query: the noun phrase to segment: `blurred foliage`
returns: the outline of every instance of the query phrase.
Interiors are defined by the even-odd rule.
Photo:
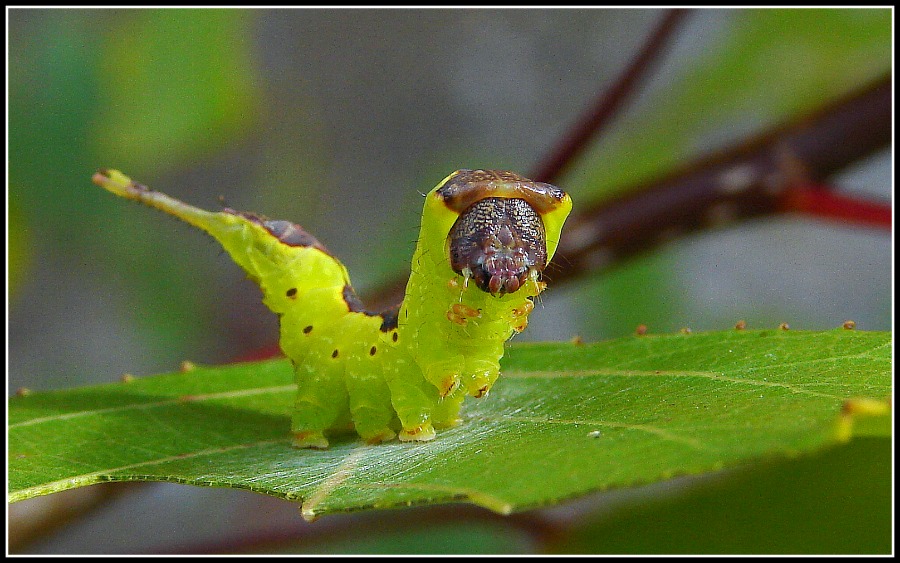
[[[168,234],[160,232],[157,218],[122,209],[90,187],[89,178],[98,167],[127,164],[149,176],[173,172],[216,151],[252,126],[258,102],[247,34],[253,13],[241,10],[17,10],[10,32],[9,111],[9,202],[18,212],[11,215],[9,229],[30,244],[18,250],[9,275],[17,280],[37,277],[36,272],[21,271],[27,264],[44,264],[43,255],[52,254],[51,268],[80,269],[87,263],[104,274],[97,282],[97,291],[124,278],[133,286],[133,318],[143,334],[141,344],[157,354],[171,349],[184,356],[197,347],[196,319],[208,316],[209,299],[190,282],[196,266],[157,250]],[[58,275],[44,291],[64,296],[71,290]],[[159,287],[166,287],[166,300],[180,315],[159,306]],[[172,234],[167,246],[178,245],[181,235]],[[154,257],[152,265],[139,260],[148,254]]]
[[[27,268],[27,263],[31,256],[29,250],[30,241],[27,232],[20,229],[10,228],[10,225],[18,226],[22,224],[21,213],[18,202],[10,200],[7,212],[8,221],[7,232],[7,265],[9,274],[8,279],[8,298],[13,298],[19,285],[24,281],[24,274]]]
[[[648,554],[892,554],[892,502],[891,439],[859,438],[848,443],[813,455],[789,460],[780,460],[731,472],[716,479],[693,482],[684,490],[654,498],[644,496],[614,512],[586,518],[572,533],[563,536],[552,550],[562,553]]]
[[[587,176],[577,184],[596,198],[607,198],[640,181],[671,169],[699,152],[718,148],[744,134],[756,131],[816,107],[890,71],[892,59],[891,45],[892,23],[890,9],[837,10],[833,9],[750,9],[737,12],[714,49],[706,49],[684,59],[674,84],[650,93],[638,112],[629,112],[581,164],[577,173]]]
[[[833,9],[756,9],[740,11],[715,47],[685,58],[675,83],[649,94],[639,111],[627,113],[569,176],[576,203],[583,198],[604,199],[623,192],[630,186],[671,169],[701,153],[720,148],[742,136],[810,110],[890,71],[892,60],[892,17],[890,9],[837,10]],[[641,322],[666,333],[692,322],[679,313],[687,306],[675,277],[675,250],[671,246],[629,262],[586,285],[588,300],[604,304],[600,315],[584,317],[585,333],[628,334]]]
[[[98,97],[99,115],[92,120],[91,136],[95,144],[94,152],[121,169],[155,169],[189,164],[203,154],[220,149],[252,125],[257,98],[248,24],[250,13],[239,10],[146,10],[129,13],[117,19],[104,36],[105,44],[100,49],[98,71],[104,86]]]
[[[308,541],[299,541],[273,546],[266,550],[254,550],[253,553],[302,554],[347,554],[386,555],[397,554],[450,555],[529,554],[534,553],[534,541],[522,530],[516,530],[500,522],[486,522],[442,521],[430,519],[420,523],[415,522],[404,526],[386,524],[373,531],[369,529],[353,530],[352,534],[341,530],[329,537]]]

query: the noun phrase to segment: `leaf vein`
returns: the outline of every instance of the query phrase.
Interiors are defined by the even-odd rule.
[[[49,422],[53,422],[93,415],[99,415],[132,410],[148,409],[173,405],[183,403],[185,399],[176,397],[176,398],[148,403],[138,403],[108,408],[88,410],[35,418],[14,423],[8,425],[8,430]],[[228,398],[233,398],[293,390],[297,387],[292,383],[291,385],[275,386],[205,394],[191,396],[190,402]]]

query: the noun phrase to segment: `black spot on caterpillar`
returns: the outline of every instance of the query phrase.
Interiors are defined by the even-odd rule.
[[[297,389],[291,425],[294,446],[327,448],[326,433],[352,427],[369,444],[393,439],[426,441],[435,438],[435,429],[455,425],[464,396],[485,397],[497,378],[506,340],[524,329],[535,298],[545,287],[540,275],[557,249],[560,233],[573,204],[566,193],[553,185],[531,181],[512,172],[487,170],[459,170],[446,177],[426,196],[420,232],[403,303],[383,312],[368,312],[352,289],[346,268],[319,241],[296,224],[229,209],[217,213],[202,210],[136,183],[116,170],[100,170],[92,180],[112,193],[165,211],[211,234],[262,289],[264,303],[280,317],[281,347],[294,366]]]

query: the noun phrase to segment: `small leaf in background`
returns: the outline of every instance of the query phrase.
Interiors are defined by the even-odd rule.
[[[592,345],[548,344],[513,346],[504,362],[504,375],[487,400],[466,403],[462,423],[426,443],[390,443],[368,447],[347,436],[325,451],[299,451],[290,447],[287,432],[293,389],[290,366],[286,360],[208,368],[114,384],[13,397],[9,405],[9,501],[110,480],[155,480],[207,486],[237,487],[302,502],[303,516],[414,504],[467,501],[504,513],[565,501],[589,492],[648,483],[678,475],[708,472],[767,457],[816,451],[852,436],[855,417],[842,413],[848,399],[873,401],[887,415],[891,383],[890,334],[840,330],[819,333],[795,331],[746,331],[626,338]],[[885,436],[891,429],[876,425],[868,433]]]
[[[173,161],[194,159],[199,152],[218,148],[242,129],[247,130],[253,121],[256,105],[256,79],[247,45],[251,40],[246,23],[253,13],[240,10],[171,10],[142,10],[123,12],[108,22],[116,27],[105,30],[105,40],[110,43],[103,49],[102,76],[107,77],[101,92],[101,113],[97,118],[94,137],[100,154],[120,168],[146,170],[148,166],[170,165]]]
[[[193,274],[199,269],[210,273],[217,257],[205,245],[138,208],[132,211],[98,192],[88,180],[97,167],[133,163],[149,177],[180,171],[183,164],[199,159],[252,132],[259,106],[251,26],[256,12],[239,10],[180,10],[23,9],[10,11],[9,135],[9,205],[16,210],[11,238],[27,240],[30,269],[19,285],[19,298],[11,302],[11,387],[45,379],[85,381],[96,367],[116,361],[113,342],[128,341],[129,353],[120,363],[139,372],[156,371],[191,351],[203,350],[213,357],[225,357],[230,344],[210,331],[197,331],[198,326],[222,327],[212,316],[209,297],[198,290]],[[189,261],[172,249],[189,249],[192,242],[203,251]]]
[[[33,257],[30,246],[30,232],[25,223],[18,201],[12,200],[8,206],[7,248],[8,286],[8,300],[14,299],[20,284],[26,276],[27,270]]]
[[[82,242],[91,212],[81,203],[90,197],[82,190],[69,192],[68,188],[79,174],[96,167],[84,146],[84,140],[90,136],[92,118],[96,110],[99,85],[95,69],[99,57],[98,42],[83,12],[75,10],[29,10],[13,12],[10,25],[9,103],[9,200],[18,204],[27,221],[41,227],[41,240],[50,245],[77,245]],[[33,31],[39,26],[47,35],[38,35]]]

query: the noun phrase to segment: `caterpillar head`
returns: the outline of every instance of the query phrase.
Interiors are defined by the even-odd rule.
[[[475,202],[461,214],[449,234],[451,267],[458,273],[473,280],[481,290],[494,294],[513,293],[531,277],[535,279],[546,266],[547,258],[545,230],[540,217],[524,199],[490,197]]]
[[[473,282],[483,291],[496,295],[516,292],[529,278],[537,281],[556,248],[559,232],[571,206],[571,201],[566,193],[552,185],[532,181],[511,172],[486,170],[460,170],[450,177],[438,190],[444,205],[459,214],[448,235],[449,256],[452,269]],[[552,236],[548,242],[548,231]]]

